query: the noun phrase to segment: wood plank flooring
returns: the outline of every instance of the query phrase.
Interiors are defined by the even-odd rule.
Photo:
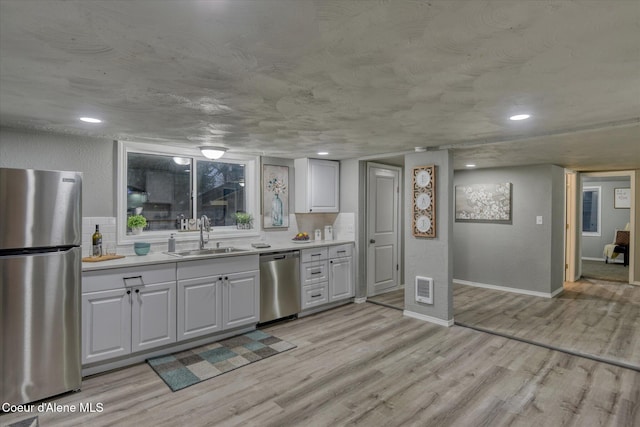
[[[564,283],[565,291],[561,296],[551,299],[454,284],[454,320],[462,324],[566,350],[640,367],[640,287],[627,284],[590,279],[583,279],[577,283]],[[373,297],[367,300],[404,310],[404,290],[399,290]]]
[[[578,282],[564,284],[565,291],[558,297],[550,299],[454,284],[454,318],[457,322],[511,336],[632,365],[640,368],[640,287],[626,284],[583,279]]]
[[[80,392],[55,399],[58,404],[104,403],[103,413],[40,413],[40,426],[218,426],[516,426],[640,426],[640,373],[457,326],[448,328],[405,317],[397,310],[366,303],[348,305],[315,315],[265,328],[269,333],[295,344],[297,348],[173,393],[147,365],[143,364],[86,379]],[[5,414],[0,419],[2,425],[26,418],[30,414]]]

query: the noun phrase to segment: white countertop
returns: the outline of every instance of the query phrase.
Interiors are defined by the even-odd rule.
[[[244,252],[236,252],[217,254],[195,256],[181,257],[170,255],[163,252],[151,252],[145,256],[130,255],[123,258],[113,260],[96,262],[82,262],[82,272],[116,268],[131,267],[156,264],[171,263],[200,259],[230,257],[238,256],[255,255],[287,250],[298,250],[344,244],[355,243],[352,241],[340,241],[340,240],[320,241],[310,240],[298,243],[294,241],[283,243],[284,242],[268,243],[272,247],[258,249],[251,247],[250,244],[234,246],[235,248],[247,250]]]

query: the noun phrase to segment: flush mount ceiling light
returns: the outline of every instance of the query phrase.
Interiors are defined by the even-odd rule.
[[[514,115],[508,118],[511,119],[509,120],[516,121],[525,120],[531,117],[529,114],[517,114],[519,115]]]
[[[316,153],[321,156],[325,156],[329,154],[328,152],[323,151]]]
[[[181,165],[186,165],[190,164],[190,159],[181,157],[173,157],[173,160],[176,164]]]
[[[469,168],[473,168],[476,167],[476,164],[466,164],[465,167]]]
[[[227,149],[223,147],[209,146],[200,146],[199,148],[204,156],[209,159],[218,159],[222,157],[227,150]]]
[[[80,117],[79,120],[83,121],[83,122],[95,124],[100,123],[103,121],[101,120],[96,118],[88,117]]]

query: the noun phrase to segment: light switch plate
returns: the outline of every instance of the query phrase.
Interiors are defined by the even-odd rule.
[[[541,216],[536,216],[536,224],[541,225],[539,224],[543,224],[543,217]]]

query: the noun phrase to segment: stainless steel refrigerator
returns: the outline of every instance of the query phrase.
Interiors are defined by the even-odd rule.
[[[0,327],[1,331],[0,364],[0,401],[15,404],[31,402],[80,388],[81,380],[81,197],[82,174],[77,172],[46,171],[0,168]]]

